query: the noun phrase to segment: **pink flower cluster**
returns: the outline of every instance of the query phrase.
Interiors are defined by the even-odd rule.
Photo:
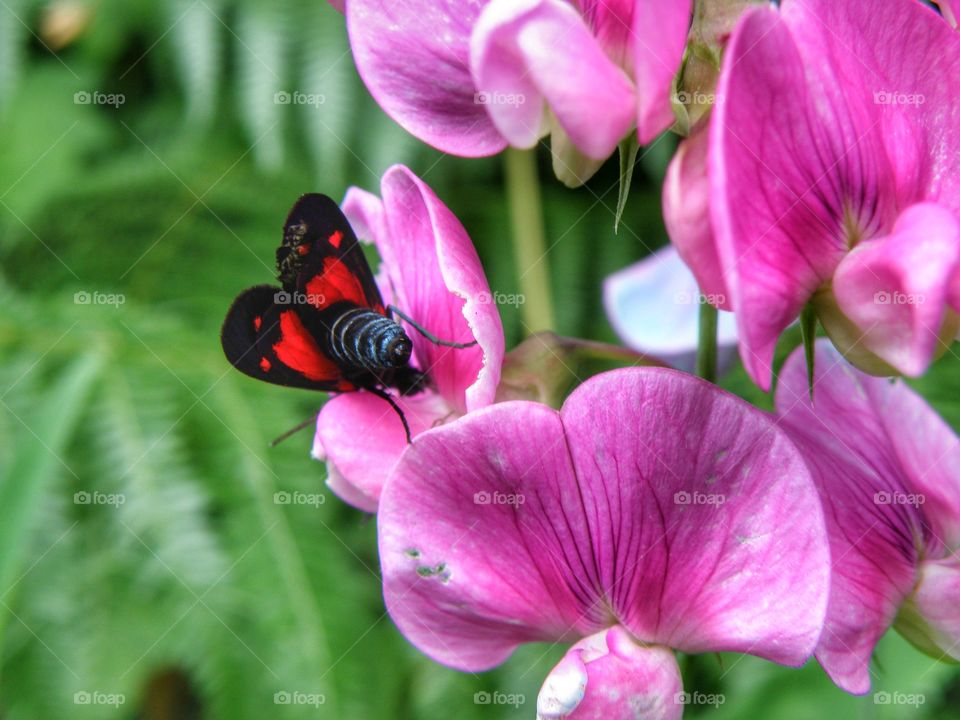
[[[775,344],[809,304],[829,337],[812,342],[810,375],[802,348],[794,349],[778,373],[773,412],[764,412],[718,387],[675,368],[628,368],[597,375],[572,392],[559,410],[528,400],[498,401],[505,338],[485,275],[464,227],[421,179],[399,165],[384,174],[379,196],[351,189],[342,207],[359,233],[380,251],[382,292],[440,336],[478,342],[464,351],[435,346],[413,333],[416,366],[428,374],[431,390],[397,400],[411,423],[412,445],[386,402],[365,392],[334,397],[319,415],[313,455],[327,461],[331,489],[361,509],[376,513],[386,608],[406,639],[437,662],[471,673],[495,667],[526,642],[569,643],[569,651],[544,681],[536,706],[539,718],[679,718],[683,683],[675,653],[742,652],[794,667],[814,656],[836,685],[853,694],[869,691],[872,651],[891,626],[934,658],[960,660],[960,440],[931,407],[894,374],[920,375],[957,334],[960,314],[960,62],[960,39],[947,2],[941,15],[913,0],[783,0],[779,7],[740,2],[722,42],[713,110],[696,123],[672,160],[662,197],[666,226],[676,248],[607,280],[605,300],[613,325],[631,345],[667,355],[682,368],[697,337],[688,317],[702,298],[722,309],[721,344],[739,344],[743,366],[763,390],[771,386]],[[592,161],[603,161],[628,133],[645,143],[672,124],[671,104],[694,12],[723,9],[724,2],[509,0],[345,0],[345,16],[358,69],[376,99],[403,127],[442,150],[470,157],[536,144],[542,135]],[[681,294],[696,299],[671,315]]]

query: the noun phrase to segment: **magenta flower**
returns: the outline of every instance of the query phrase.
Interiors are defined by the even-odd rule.
[[[919,375],[956,334],[960,299],[960,74],[930,69],[960,67],[960,37],[930,9],[910,0],[869,3],[828,0],[784,0],[780,9],[760,6],[744,15],[727,47],[709,132],[689,139],[672,177],[689,190],[702,214],[706,186],[711,223],[696,231],[688,222],[673,238],[706,292],[725,295],[737,316],[742,358],[750,374],[765,389],[769,388],[774,347],[780,334],[811,300],[827,332],[851,361],[871,373]],[[666,205],[682,219],[676,200]]]
[[[537,703],[541,717],[606,718],[676,718],[683,709],[674,699],[682,681],[671,648],[690,653],[744,651],[784,664],[799,665],[812,653],[820,633],[828,594],[829,554],[819,501],[803,458],[768,415],[708,383],[673,370],[636,368],[609,372],[588,380],[568,398],[561,411],[525,401],[499,403],[420,437],[398,463],[383,492],[378,519],[386,607],[404,635],[431,658],[454,668],[476,672],[502,663],[518,644],[535,641],[576,643],[546,680]]]
[[[827,620],[815,655],[831,678],[845,690],[861,694],[870,688],[869,663],[875,644],[892,624],[919,648],[939,659],[960,659],[960,441],[935,412],[902,382],[866,376],[848,365],[825,339],[816,346],[814,403],[811,407],[803,351],[795,352],[781,372],[776,395],[776,406],[781,425],[804,452],[821,494],[832,553],[833,570]]]
[[[699,309],[701,303],[718,300],[701,293],[694,277],[672,246],[667,246],[636,263],[607,277],[604,282],[604,304],[608,319],[621,340],[632,349],[660,358],[681,370],[693,372],[698,344]],[[728,366],[734,358],[737,340],[735,318],[731,313],[721,312],[718,319],[717,341],[720,348],[720,366]]]
[[[384,298],[438,337],[455,342],[477,341],[477,345],[463,350],[433,345],[416,331],[406,328],[414,346],[414,366],[428,374],[431,387],[414,395],[394,398],[404,411],[414,437],[430,427],[494,402],[504,351],[504,339],[500,318],[474,247],[460,222],[423,182],[404,166],[394,166],[384,174],[381,184],[382,199],[357,188],[349,189],[342,208],[359,236],[373,241],[382,259],[378,278]],[[362,509],[374,512],[383,482],[407,444],[402,424],[386,401],[363,391],[336,396],[326,403],[319,414],[313,452],[315,458],[327,461],[329,485],[341,498]]]
[[[576,162],[572,149],[594,161],[604,161],[634,127],[643,144],[671,125],[670,87],[681,61],[691,18],[691,0],[660,2],[652,0],[413,0],[348,0],[345,11],[352,50],[360,74],[375,99],[393,119],[418,138],[448,153],[470,157],[494,154],[509,145],[528,149],[552,131],[555,154]]]

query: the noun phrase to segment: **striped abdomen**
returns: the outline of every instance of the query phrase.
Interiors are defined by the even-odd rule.
[[[403,367],[408,364],[412,349],[412,344],[401,326],[393,320],[367,308],[354,308],[340,315],[330,329],[329,342],[330,355],[342,366],[360,368],[374,371],[392,369]]]

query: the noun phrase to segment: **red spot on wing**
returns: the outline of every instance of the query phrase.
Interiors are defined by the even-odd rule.
[[[310,244],[301,244],[303,245],[298,245],[296,249],[298,254],[301,256],[304,256],[308,254],[310,250]]]
[[[324,260],[322,272],[309,280],[306,286],[308,302],[320,309],[324,308],[341,301],[348,301],[364,307],[367,301],[361,281],[339,258],[329,257]]]
[[[262,325],[262,317],[260,316],[256,316],[255,318],[254,316],[253,324],[255,331],[259,331]]]
[[[270,360],[266,357],[262,357],[259,364],[261,368],[264,372],[269,372],[272,366]]]
[[[343,235],[342,231],[338,230],[329,236],[328,240],[331,245],[335,248],[339,248],[343,239]]]
[[[345,380],[342,380],[337,383],[337,390],[341,392],[348,392],[353,391],[357,389],[355,385],[350,382]]]
[[[332,381],[339,377],[340,371],[336,364],[326,357],[294,311],[285,311],[280,313],[280,324],[281,340],[272,346],[279,360],[288,367],[310,380],[319,381]]]

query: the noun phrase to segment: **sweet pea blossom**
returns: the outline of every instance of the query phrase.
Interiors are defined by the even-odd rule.
[[[824,339],[816,347],[814,401],[811,405],[802,351],[795,352],[782,370],[776,393],[776,410],[782,427],[803,451],[822,497],[832,554],[833,571],[827,618],[815,656],[839,687],[854,693],[866,693],[870,687],[869,662],[877,642],[892,624],[920,649],[939,659],[960,661],[960,440],[941,418],[901,380],[894,381],[868,376],[852,368]]]
[[[584,181],[635,127],[641,144],[648,142],[673,122],[670,100],[671,82],[680,65],[691,20],[692,0],[404,0],[348,0],[345,10],[351,47],[359,73],[381,107],[407,131],[444,152],[469,157],[492,155],[509,145],[528,149],[550,132],[559,175],[571,183]]]
[[[604,282],[603,295],[606,314],[617,335],[631,348],[663,359],[678,369],[693,372],[699,338],[698,330],[700,304],[707,302],[716,303],[720,300],[702,294],[692,273],[679,256],[675,247],[667,246],[636,263],[607,277]],[[720,367],[729,365],[734,357],[737,340],[735,319],[731,313],[721,312],[718,317],[717,334]]]
[[[678,718],[682,713],[680,672],[672,649],[690,653],[741,651],[789,665],[799,665],[812,653],[820,633],[828,596],[829,553],[818,495],[800,453],[768,415],[713,385],[669,368],[630,368],[594,376],[571,394],[560,411],[530,401],[501,402],[422,435],[400,459],[383,491],[377,520],[385,600],[389,613],[407,639],[436,661],[464,671],[481,671],[502,663],[521,642],[575,643],[545,681],[537,702],[542,718]]]
[[[416,330],[403,323],[413,344],[413,365],[427,374],[430,386],[415,395],[393,397],[406,415],[413,436],[452,418],[488,405],[494,400],[504,353],[504,339],[501,321],[475,249],[462,225],[425,183],[404,166],[390,167],[381,180],[381,198],[358,188],[349,189],[342,208],[360,238],[373,241],[382,259],[378,279],[385,301],[394,304],[437,337],[454,342],[478,342],[463,350],[434,345]],[[400,419],[383,399],[362,391],[336,396],[324,405],[318,417],[313,452],[315,458],[327,461],[329,487],[343,499],[365,511],[375,511],[383,482],[408,442]]]
[[[679,224],[671,236],[706,294],[724,296],[736,314],[742,359],[755,382],[768,390],[775,345],[780,334],[811,301],[826,331],[849,360],[870,373],[919,375],[956,335],[960,304],[960,75],[943,69],[960,67],[960,38],[933,10],[911,0],[870,3],[829,0],[783,0],[779,9],[762,5],[745,13],[727,46],[709,128],[686,140],[671,169],[665,199],[668,216],[690,219],[697,210],[711,222]],[[692,210],[682,204],[689,193]]]

